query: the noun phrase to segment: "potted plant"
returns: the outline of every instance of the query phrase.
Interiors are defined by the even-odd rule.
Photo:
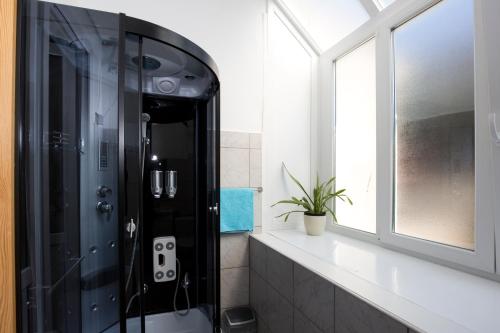
[[[293,181],[301,190],[305,195],[300,199],[296,197],[286,200],[282,200],[271,206],[273,207],[279,204],[289,204],[301,207],[301,209],[293,210],[288,211],[276,217],[279,218],[285,216],[284,221],[286,222],[292,213],[303,213],[305,228],[308,235],[320,236],[324,231],[326,223],[326,214],[329,213],[332,215],[334,222],[337,222],[336,215],[328,205],[331,199],[337,198],[352,205],[352,201],[345,193],[345,189],[334,191],[335,176],[324,182],[320,183],[319,176],[317,176],[316,183],[311,195],[306,191],[304,187],[288,170],[285,164],[283,164],[284,169]]]

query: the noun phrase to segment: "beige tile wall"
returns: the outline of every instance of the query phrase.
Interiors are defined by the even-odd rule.
[[[262,167],[261,134],[255,133],[231,132],[222,131],[221,136],[221,187],[252,187],[257,188],[262,186]],[[222,311],[227,308],[249,304],[249,256],[248,233],[239,233],[235,234],[221,234],[221,305]],[[261,232],[261,206],[262,194],[255,190],[254,201],[254,232]]]

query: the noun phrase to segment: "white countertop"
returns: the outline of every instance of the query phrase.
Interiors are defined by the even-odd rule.
[[[321,236],[307,236],[303,231],[293,230],[279,230],[251,236],[310,270],[361,298],[368,303],[395,318],[409,327],[422,332],[450,333],[471,332],[491,333],[500,332],[500,283],[449,268],[397,252],[372,244],[329,232]]]

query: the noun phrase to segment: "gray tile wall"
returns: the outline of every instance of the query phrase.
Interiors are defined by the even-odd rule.
[[[336,318],[335,325],[336,333],[364,332],[369,333],[387,332],[402,333],[407,333],[409,329],[392,318],[386,315],[362,301],[358,298],[340,288],[335,288],[335,296],[336,300],[335,313]]]
[[[410,330],[402,324],[340,288],[254,239],[250,237],[250,303],[257,315],[259,333],[285,333],[290,332],[301,333],[417,333]]]
[[[221,135],[221,187],[229,188],[242,187],[260,187],[262,183],[261,146],[261,135],[256,133],[229,132],[223,131]],[[221,305],[222,311],[227,308],[249,304],[249,256],[248,233],[239,233],[235,234],[221,234]],[[261,232],[261,198],[262,194],[256,191],[254,198],[254,232]]]

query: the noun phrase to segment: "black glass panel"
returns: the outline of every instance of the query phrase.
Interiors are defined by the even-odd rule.
[[[22,162],[19,166],[19,174],[24,178],[18,189],[22,214],[20,218],[21,241],[20,306],[23,320],[20,327],[22,332],[101,332],[119,323],[118,249],[117,184],[118,155],[117,63],[118,19],[116,15],[71,7],[32,1],[26,4],[27,13],[21,18],[24,24],[22,32],[22,72],[24,108],[19,113]]]
[[[144,226],[141,211],[141,193],[144,156],[143,155],[146,142],[142,137],[142,117],[141,113],[142,105],[140,60],[139,56],[141,51],[141,37],[128,33],[125,38],[124,71],[124,124],[125,168],[125,200],[124,204],[125,208],[124,245],[125,285],[124,284],[126,303],[125,310],[127,318],[135,318],[127,323],[127,332],[141,332],[143,313],[142,309],[144,288],[142,273],[142,230]],[[136,63],[131,59],[139,59]]]
[[[184,330],[216,332],[218,324],[219,293],[218,166],[219,100],[217,79],[212,71],[196,58],[178,48],[126,31],[125,16],[36,1],[25,1],[27,14],[22,17],[21,77],[22,87],[17,117],[20,161],[18,168],[18,211],[19,295],[18,306],[21,332],[156,332],[177,326]],[[153,244],[160,237],[168,237],[160,244],[175,250],[174,257],[155,256]]]
[[[145,163],[143,183],[143,249],[144,283],[148,286],[144,298],[145,315],[175,313],[176,322],[184,329],[197,329],[193,318],[201,318],[203,331],[213,331],[217,320],[218,276],[218,217],[213,209],[218,201],[217,193],[218,137],[218,82],[214,75],[203,63],[186,53],[170,45],[142,37],[142,90],[143,96],[142,113],[147,115],[148,122],[144,126],[148,144],[145,150]],[[157,240],[166,237],[175,240],[175,256],[169,260],[153,246]],[[146,332],[154,332],[154,328],[146,325]],[[130,58],[131,64],[140,62],[135,58]],[[171,272],[172,278],[157,278],[167,276]]]

